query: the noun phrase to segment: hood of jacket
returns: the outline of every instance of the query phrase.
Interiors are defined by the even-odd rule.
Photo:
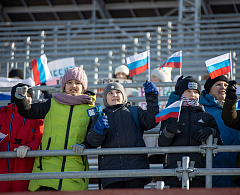
[[[204,89],[201,94],[201,97],[199,103],[205,106],[212,107],[221,108],[222,110],[222,107],[218,105],[216,101],[214,96],[209,94],[208,95]]]

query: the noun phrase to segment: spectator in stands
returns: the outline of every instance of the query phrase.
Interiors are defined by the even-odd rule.
[[[129,68],[125,65],[121,65],[117,67],[114,72],[113,78],[120,79],[119,81],[120,83],[124,83],[125,82],[123,80],[127,79],[132,81],[132,77],[129,76]],[[126,88],[125,90],[127,97],[137,97],[138,95],[138,90],[134,88]]]
[[[117,67],[116,68],[114,72],[113,78],[122,79],[133,79],[131,78],[130,78],[129,74],[129,70],[127,66],[125,65],[121,65]]]
[[[24,75],[22,70],[18,69],[12,69],[9,73],[8,77],[10,78],[23,79],[24,79]]]
[[[112,148],[139,147],[146,147],[142,137],[145,130],[148,130],[156,126],[155,119],[155,115],[158,114],[159,110],[157,97],[158,93],[157,89],[151,81],[149,81],[143,84],[145,91],[145,95],[147,103],[147,111],[137,106],[131,106],[127,101],[127,97],[124,89],[122,85],[116,82],[110,83],[104,88],[104,92],[103,101],[106,108],[103,111],[106,115],[93,118],[92,126],[86,138],[87,142],[91,147]],[[147,154],[139,154],[135,155],[109,155],[99,156],[99,164],[100,170],[119,170],[142,169],[149,169],[149,164]],[[120,177],[118,178],[102,178],[101,182],[104,189],[117,188],[144,188],[144,186],[151,181],[151,177]]]
[[[204,112],[203,106],[200,106],[198,102],[201,91],[201,86],[197,80],[190,76],[188,76],[181,81],[179,86],[178,93],[179,98],[182,102],[181,110],[179,120],[171,117],[166,120],[162,122],[160,130],[159,140],[158,142],[159,146],[197,146],[202,144],[202,141],[206,141],[206,140],[212,133],[214,137],[219,138],[219,144],[221,144],[221,141],[217,124],[214,118],[211,114]],[[205,159],[202,154],[198,153],[197,154],[193,153],[188,154],[184,153],[176,153],[174,154],[166,154],[163,162],[164,168],[169,169],[177,168],[177,161],[182,161],[182,156],[189,156],[191,161],[195,161],[195,168],[205,168]],[[171,187],[181,187],[181,181],[176,177],[164,177],[165,184]],[[204,177],[196,176],[190,182],[190,187],[205,187],[205,181]]]
[[[20,115],[14,101],[14,97],[17,86],[18,87],[26,86],[31,87],[25,84],[20,83],[12,87],[11,94],[11,104],[5,107],[1,107],[0,112],[0,132],[8,136],[0,143],[0,152],[7,151],[17,151],[17,158],[0,158],[0,174],[25,173],[31,173],[33,166],[35,158],[25,158],[28,151],[33,150],[37,150],[41,142],[44,125],[43,124],[43,120],[38,119],[36,120],[30,120],[25,118]],[[21,181],[0,181],[0,192],[13,192],[28,191],[29,180],[25,180]],[[32,103],[32,99],[33,93],[30,87],[27,91],[26,100],[30,104]]]
[[[156,68],[152,70],[151,75],[151,81],[154,82],[169,82],[173,81],[171,79],[171,74],[172,68],[166,67],[163,68],[159,70],[159,68]]]
[[[62,79],[61,85],[63,92],[61,93],[54,94],[53,97],[45,102],[29,105],[26,100],[26,95],[27,88],[23,87],[17,88],[15,95],[15,100],[20,114],[25,117],[31,119],[45,119],[45,125],[42,142],[39,150],[58,150],[71,149],[72,146],[74,152],[77,152],[85,147],[83,143],[86,135],[88,126],[90,123],[90,119],[87,114],[86,110],[92,108],[95,100],[95,94],[86,91],[88,82],[87,76],[84,70],[78,67],[68,69]],[[87,156],[54,156],[52,157],[40,157],[36,158],[33,169],[33,173],[56,172],[81,171],[89,170]],[[74,178],[70,179],[31,180],[29,186],[30,191],[50,190],[69,191],[86,190],[88,187],[89,179],[79,178]]]
[[[225,98],[226,94],[226,90],[228,85],[228,79],[223,75],[212,79],[209,77],[206,82],[204,86],[205,90],[202,91],[200,101],[199,103],[203,105],[205,109],[205,112],[212,114],[217,122],[221,137],[224,145],[240,145],[240,140],[239,131],[226,126],[223,121],[221,117]],[[219,153],[213,157],[213,168],[234,168],[235,166],[237,152],[223,152]],[[213,187],[237,187],[232,182],[232,176],[213,176]]]
[[[228,84],[229,84],[226,90],[226,96],[224,106],[223,104],[222,118],[225,124],[226,125],[232,128],[234,128],[240,131],[240,116],[239,103],[237,107],[237,103],[236,86],[236,81],[232,80],[234,81],[229,81]],[[235,185],[240,186],[240,173],[239,175],[233,176],[232,181]],[[235,168],[240,168],[240,152],[237,153],[236,159]],[[239,133],[238,137],[238,139],[240,135]]]

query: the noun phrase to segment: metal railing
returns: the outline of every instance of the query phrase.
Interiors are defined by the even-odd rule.
[[[103,149],[105,148],[97,149],[85,149],[82,154],[75,153],[71,150],[30,151],[28,152],[26,157],[54,156],[66,156],[89,155],[98,155],[135,154],[158,153],[201,153],[206,156],[206,168],[194,168],[194,162],[190,162],[189,157],[183,157],[182,162],[178,162],[178,167],[175,169],[158,169],[150,170],[152,169],[128,170],[95,171],[79,172],[59,172],[39,173],[29,173],[7,174],[0,174],[0,181],[21,180],[53,179],[85,178],[97,178],[120,177],[134,177],[157,176],[175,176],[182,180],[182,189],[189,189],[189,180],[197,176],[206,176],[206,181],[205,188],[212,188],[212,175],[240,175],[240,168],[212,168],[212,155],[221,152],[240,152],[240,146],[236,145],[226,146],[216,145],[213,141],[213,137],[214,136],[210,135],[205,144],[198,146],[175,146],[152,148],[141,147],[129,148],[113,148]],[[0,152],[0,158],[16,158],[16,152]]]

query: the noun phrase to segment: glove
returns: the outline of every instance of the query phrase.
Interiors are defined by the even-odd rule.
[[[200,140],[205,141],[206,141],[206,140],[212,133],[212,129],[209,127],[202,129],[197,132],[194,136],[193,138],[197,141],[202,141]]]
[[[183,78],[183,74],[182,76],[180,76],[177,80],[175,87],[175,94],[178,95],[178,92],[180,84]]]
[[[108,121],[107,116],[99,116],[95,125],[94,124],[94,128],[95,132],[102,135],[103,134],[103,130],[106,129],[110,128],[109,124],[108,126]]]
[[[166,131],[168,131],[170,133],[176,134],[177,133],[181,133],[180,128],[180,126],[185,125],[184,123],[180,122],[174,122],[170,123],[168,126],[167,124]]]
[[[73,152],[75,152],[79,154],[82,153],[85,148],[86,148],[85,145],[81,144],[74,144],[76,145],[72,145],[71,148],[73,148]]]
[[[15,152],[17,152],[17,157],[24,158],[26,155],[28,150],[29,150],[31,149],[27,146],[19,146],[19,147],[14,149]]]
[[[226,98],[231,100],[235,100],[237,98],[236,93],[236,83],[238,83],[234,80],[230,81],[227,83],[229,84],[226,90]]]
[[[145,92],[145,93],[149,93],[154,92],[158,97],[158,90],[156,86],[150,81],[147,81],[147,82],[143,84]]]
[[[18,87],[16,88],[15,97],[18,99],[22,99],[26,96],[28,88],[27,86],[21,86],[23,87]]]

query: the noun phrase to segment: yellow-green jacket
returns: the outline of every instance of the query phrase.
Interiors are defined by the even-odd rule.
[[[72,145],[83,142],[87,133],[87,128],[89,124],[90,120],[87,114],[86,110],[93,107],[93,105],[87,104],[76,105],[72,106],[68,105],[64,105],[57,102],[52,98],[48,102],[50,106],[46,115],[45,116],[45,124],[44,131],[41,144],[39,150],[57,150],[72,149],[71,146]],[[88,162],[86,156],[58,156],[54,157],[36,157],[32,173],[55,172],[87,171],[89,168]],[[60,191],[68,191],[87,190],[88,188],[89,179],[79,178],[74,178],[72,179],[58,179],[36,180],[31,180],[29,186],[29,191],[36,191],[42,186],[53,188]],[[44,106],[44,103],[41,105]]]

